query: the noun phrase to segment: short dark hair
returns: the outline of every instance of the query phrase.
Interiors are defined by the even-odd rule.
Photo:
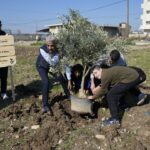
[[[114,63],[118,61],[120,57],[120,52],[119,51],[115,49],[116,50],[112,50],[110,53],[110,57],[113,64]]]
[[[72,67],[72,71],[75,72],[77,71],[78,72],[82,73],[83,71],[83,66],[80,64],[76,64]]]
[[[99,68],[106,69],[110,67],[105,63],[101,63],[100,65],[96,65],[92,67],[91,71],[93,71],[95,69],[101,69]]]

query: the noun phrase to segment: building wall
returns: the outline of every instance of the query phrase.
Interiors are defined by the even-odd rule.
[[[105,26],[101,26],[102,29],[107,32],[110,37],[117,36],[119,35],[119,31],[118,27]],[[51,26],[49,27],[49,31],[51,34],[55,34],[54,35],[58,33],[59,31],[63,26]]]
[[[49,28],[49,32],[53,34],[57,34],[62,27],[63,26],[50,26]]]
[[[145,33],[150,32],[150,0],[143,0],[143,2],[141,6],[141,7],[143,10],[143,14],[141,16],[142,24],[140,28],[145,32]]]
[[[134,38],[145,39],[150,38],[150,34],[138,33],[130,33],[129,36],[129,38]]]
[[[120,35],[119,30],[119,28],[117,27],[109,27],[105,26],[107,27],[103,27],[103,30],[107,32],[109,37],[119,36]]]
[[[100,26],[103,30],[107,32],[109,37],[120,36],[126,36],[127,32],[126,29],[127,31],[127,27],[126,23],[121,23],[118,27],[116,26]],[[57,25],[49,25],[47,29],[43,29],[38,31],[39,32],[43,32],[41,31],[45,32],[49,32],[49,33],[54,35],[58,33],[63,26],[64,25],[60,25],[61,24]],[[129,29],[130,31],[130,28]]]

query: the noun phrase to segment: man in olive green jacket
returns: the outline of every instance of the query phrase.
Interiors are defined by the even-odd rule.
[[[124,96],[127,91],[132,89],[133,88],[134,88],[139,84],[143,82],[146,78],[140,75],[135,69],[128,67],[121,66],[117,66],[110,68],[109,68],[105,65],[102,64],[101,66],[94,66],[93,71],[93,76],[98,79],[101,79],[101,83],[99,86],[95,87],[94,84],[90,86],[93,94],[92,96],[89,96],[89,99],[93,99],[106,95],[107,103],[108,101],[108,106],[110,110],[111,118],[107,119],[108,120],[103,121],[103,125],[107,125],[118,124],[120,123],[119,118],[119,100],[120,100],[122,96]],[[112,88],[109,90],[110,86]]]

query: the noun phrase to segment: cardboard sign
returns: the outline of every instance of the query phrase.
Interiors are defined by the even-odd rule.
[[[6,35],[4,36],[0,36],[0,46],[14,45],[14,37],[11,35]]]
[[[14,47],[14,37],[11,35],[6,35],[4,36],[0,36],[0,67],[4,67],[13,66],[15,64],[16,64],[15,48]]]
[[[7,57],[0,57],[0,67],[14,66],[12,65],[16,64],[16,56],[11,56]]]
[[[15,55],[15,50],[14,46],[1,46],[0,49],[0,57],[11,56]]]

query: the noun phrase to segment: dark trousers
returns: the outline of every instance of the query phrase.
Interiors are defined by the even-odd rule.
[[[41,78],[42,82],[42,95],[43,107],[48,106],[48,99],[49,87],[50,85],[48,76],[49,70],[42,67],[37,67],[37,69]],[[59,80],[59,82],[63,88],[65,94],[68,95],[69,95],[69,90],[68,92],[67,84],[65,79],[61,73],[57,73],[59,74],[51,74],[58,82]]]
[[[42,67],[37,67],[37,69],[41,78],[42,84],[42,95],[43,107],[48,106],[48,98],[49,84],[48,73],[48,69],[46,69]]]
[[[2,67],[4,68],[0,68],[0,72],[1,86],[1,93],[6,93],[7,87],[7,81],[8,71],[8,67]]]
[[[108,106],[110,110],[111,117],[118,119],[119,119],[119,102],[121,98],[125,95],[127,91],[131,90],[135,90],[135,87],[139,84],[144,81],[139,75],[138,79],[135,80],[135,81],[128,83],[119,83],[113,86],[107,94],[107,98]],[[139,92],[140,94],[140,91]]]
[[[53,76],[58,82],[59,80],[59,82],[61,85],[63,89],[66,96],[69,96],[70,94],[70,93],[67,86],[68,81],[66,80],[64,75],[61,73],[56,74],[55,76]]]

